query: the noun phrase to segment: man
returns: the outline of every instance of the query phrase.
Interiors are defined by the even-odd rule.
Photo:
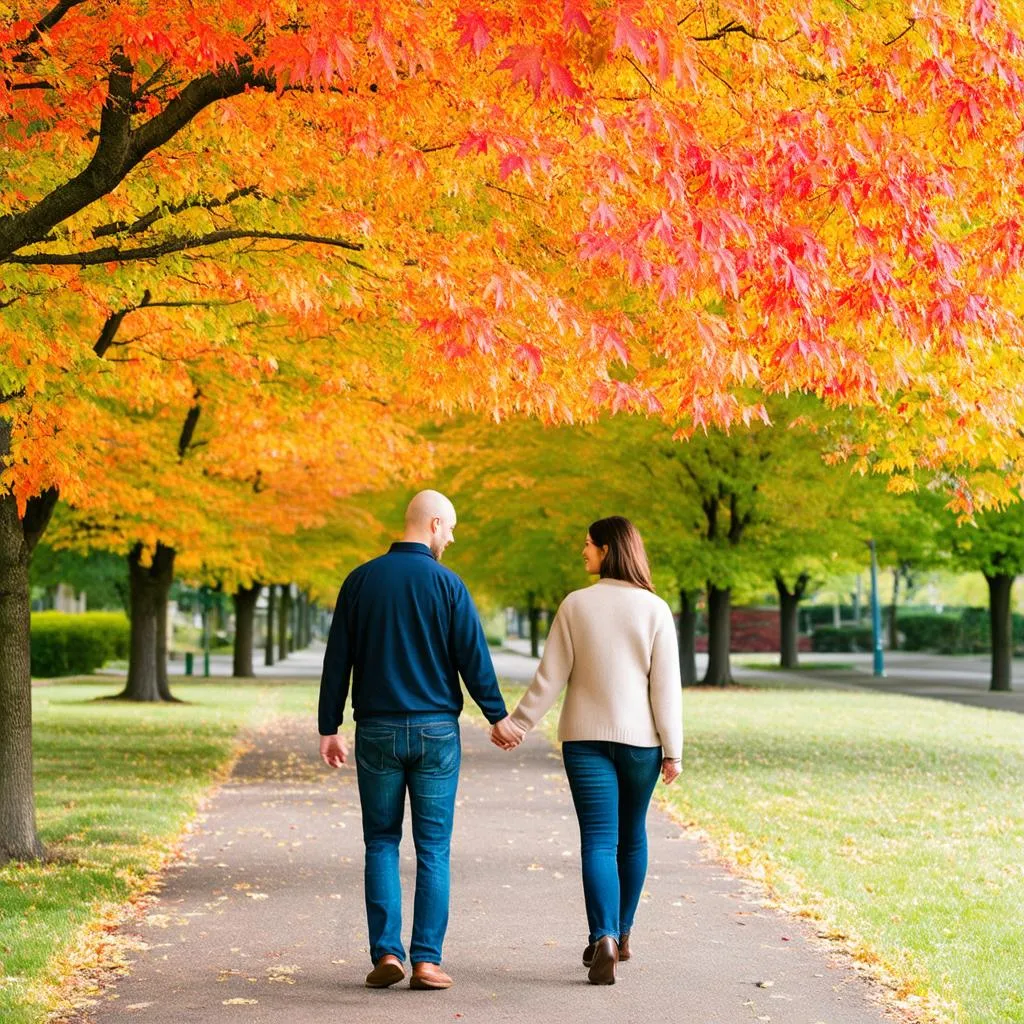
[[[347,762],[348,752],[339,731],[352,673],[352,705],[356,728],[356,762],[365,847],[364,884],[372,968],[365,981],[369,988],[384,988],[405,979],[399,858],[406,790],[409,794],[417,867],[411,946],[412,989],[445,989],[453,982],[441,968],[441,948],[448,922],[450,845],[461,751],[458,719],[463,703],[458,675],[492,726],[507,717],[480,621],[465,585],[457,575],[439,564],[443,552],[454,540],[456,517],[452,503],[436,490],[418,492],[407,508],[403,538],[387,553],[356,568],[343,582],[329,633],[319,697],[320,754],[325,763],[336,768]]]

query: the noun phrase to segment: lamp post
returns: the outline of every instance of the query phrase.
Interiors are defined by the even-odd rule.
[[[872,622],[873,648],[873,676],[881,678],[885,677],[882,637],[881,612],[878,594],[877,560],[875,543],[873,539],[867,541],[870,551],[871,594],[870,595]]]

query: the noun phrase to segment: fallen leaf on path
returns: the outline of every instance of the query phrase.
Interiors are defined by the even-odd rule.
[[[254,1005],[258,1003],[258,999],[253,999],[236,997],[234,998],[222,1001],[222,1005]]]

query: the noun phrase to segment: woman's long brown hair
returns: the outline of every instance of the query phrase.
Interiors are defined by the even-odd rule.
[[[625,581],[654,593],[648,560],[641,536],[634,525],[626,517],[612,516],[595,521],[589,528],[589,537],[598,548],[607,546],[608,550],[600,568],[600,577]]]

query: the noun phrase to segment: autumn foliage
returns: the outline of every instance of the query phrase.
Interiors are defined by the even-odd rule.
[[[252,543],[322,520],[332,503],[422,465],[406,429],[411,411],[468,409],[569,423],[612,411],[657,415],[681,433],[766,419],[765,394],[807,389],[843,412],[835,453],[892,473],[899,488],[920,465],[950,473],[960,506],[1005,498],[1018,466],[1022,371],[1019,280],[1024,241],[1021,2],[692,2],[345,0],[194,5],[164,0],[30,0],[0,10],[0,265],[0,592],[18,595],[0,626],[26,643],[25,565],[58,494],[74,505],[88,530],[114,544],[171,545],[239,580],[261,571]]]

